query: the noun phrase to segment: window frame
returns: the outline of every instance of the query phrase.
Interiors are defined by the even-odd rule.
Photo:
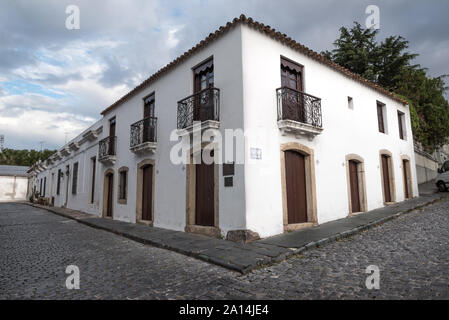
[[[60,169],[58,169],[57,185],[56,195],[60,195],[60,186],[61,178],[62,170]]]
[[[73,166],[72,179],[72,195],[76,195],[77,193],[77,189],[78,185],[77,184],[78,180],[79,162],[75,162]]]
[[[406,140],[405,122],[405,113],[398,110],[397,112],[398,118],[399,136],[401,140]]]
[[[93,204],[95,200],[95,191],[96,169],[96,165],[97,161],[96,160],[96,156],[95,156],[91,158],[91,182],[90,199],[90,203]]]
[[[380,133],[387,134],[386,119],[386,105],[383,103],[379,101],[377,101],[376,104],[378,128],[378,130]]]
[[[118,171],[118,179],[117,202],[120,204],[127,204],[128,190],[129,167],[120,167]]]

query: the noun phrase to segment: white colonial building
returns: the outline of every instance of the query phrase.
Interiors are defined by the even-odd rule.
[[[335,64],[270,27],[241,16],[210,35],[203,41],[163,68],[101,113],[103,118],[71,141],[44,163],[34,166],[35,187],[50,203],[117,220],[146,224],[169,229],[235,238],[236,234],[266,237],[364,212],[418,196],[418,192],[409,108],[404,101],[387,91]],[[200,121],[202,128],[212,135],[214,164],[174,162],[177,147],[184,146],[184,158],[188,160],[209,152],[206,142],[190,143],[193,121]],[[229,142],[229,129],[235,130],[234,156],[225,150],[225,141]],[[244,133],[244,140],[238,137],[239,131]]]

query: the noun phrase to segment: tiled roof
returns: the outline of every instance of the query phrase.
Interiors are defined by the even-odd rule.
[[[0,165],[0,176],[18,176],[25,177],[27,176],[27,172],[29,168],[30,167],[24,166],[14,166],[4,165]]]
[[[225,26],[222,26],[214,32],[209,34],[206,38],[152,75],[132,90],[115,102],[100,113],[103,115],[125,101],[133,96],[141,90],[177,65],[185,60],[190,56],[229,31],[232,28],[240,23],[242,23],[259,31],[299,52],[319,62],[324,64],[348,77],[361,83],[389,97],[402,104],[408,103],[384,88],[368,80],[329,60],[320,54],[308,48],[292,39],[285,34],[279,32],[267,25],[258,22],[249,17],[249,18],[242,14],[239,18],[234,18],[232,22],[228,22]]]

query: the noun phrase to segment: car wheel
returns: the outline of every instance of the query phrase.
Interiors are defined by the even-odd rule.
[[[443,192],[447,191],[447,188],[444,182],[443,181],[439,181],[437,184],[437,185],[439,192]]]

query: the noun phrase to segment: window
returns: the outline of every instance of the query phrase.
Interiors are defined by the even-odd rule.
[[[377,102],[377,108],[378,124],[379,132],[384,133],[386,133],[385,127],[384,116],[384,111],[385,105],[379,102]]]
[[[405,133],[404,129],[405,125],[405,121],[404,113],[398,111],[398,121],[399,133],[400,139],[405,140]]]
[[[58,171],[57,184],[57,195],[60,195],[60,185],[61,177],[62,173],[60,168]]]
[[[353,98],[348,96],[348,108],[352,110],[354,109],[353,100]]]
[[[119,178],[118,197],[118,202],[122,204],[126,204],[127,196],[127,185],[128,169],[127,167],[123,167],[118,170]]]
[[[128,168],[120,168],[119,171],[119,190],[118,199],[121,200],[126,200],[128,185],[127,187],[128,181]]]
[[[96,166],[96,157],[92,157],[91,160],[91,170],[92,174],[91,179],[91,189],[90,202],[93,203],[94,203],[95,187]]]
[[[72,186],[72,193],[73,195],[77,194],[77,188],[78,170],[78,162],[74,164],[73,169]]]
[[[42,197],[42,181],[43,183],[42,179],[40,179],[40,184],[39,193]]]
[[[446,161],[443,166],[443,170],[446,172],[447,171],[449,171],[449,161]]]
[[[287,87],[299,91],[303,92],[303,66],[296,63],[281,56],[281,87]]]
[[[144,118],[153,117],[154,117],[155,103],[155,95],[153,92],[152,94],[145,98],[144,99]]]
[[[210,59],[194,69],[194,93],[196,93],[202,90],[209,88],[213,88],[214,86],[214,70],[213,59]]]
[[[46,191],[46,177],[44,177],[43,192],[42,196],[45,197]]]

